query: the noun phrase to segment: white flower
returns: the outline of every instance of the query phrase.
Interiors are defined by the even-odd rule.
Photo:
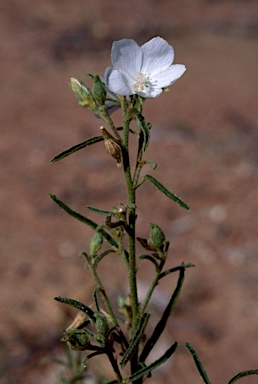
[[[107,67],[105,74],[105,79],[109,90],[119,95],[127,96],[135,94],[139,95],[145,98],[151,98],[156,97],[161,94],[162,89],[172,84],[184,73],[186,69],[184,65],[178,64],[172,65],[174,57],[174,49],[162,37],[155,37],[140,47],[134,40],[128,39],[124,39],[114,42],[112,48],[111,55],[113,67]]]

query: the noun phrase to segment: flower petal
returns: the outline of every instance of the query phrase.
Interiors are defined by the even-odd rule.
[[[127,74],[133,77],[135,77],[140,71],[141,66],[142,62],[142,50],[134,40],[130,39],[122,39],[113,43],[112,48],[111,55],[112,59],[112,63],[115,69],[118,69]]]
[[[185,65],[177,64],[173,65],[171,65],[171,66],[160,73],[156,74],[156,75],[151,77],[151,82],[155,87],[162,88],[166,87],[172,84],[179,78],[180,78],[185,71],[186,69]]]
[[[173,47],[168,44],[162,37],[157,37],[152,39],[146,43],[141,47],[143,54],[143,61],[141,71],[146,74],[156,75],[158,73],[166,69],[170,66],[173,61],[174,57],[174,51]]]
[[[106,79],[107,83],[107,85],[110,91],[115,93],[116,94],[124,96],[128,96],[133,94],[136,93],[132,90],[132,86],[133,80],[129,78],[123,73],[118,70],[110,68],[112,69],[110,70],[106,70],[107,73],[108,71],[108,75]]]
[[[144,92],[137,92],[138,95],[145,98],[154,98],[158,96],[162,93],[163,90],[160,88],[149,87],[144,90]]]

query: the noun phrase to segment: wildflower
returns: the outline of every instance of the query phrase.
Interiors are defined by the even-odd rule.
[[[174,49],[162,37],[155,37],[140,47],[134,40],[128,39],[123,39],[113,43],[111,55],[113,67],[107,67],[105,74],[105,80],[110,91],[116,94],[126,96],[136,94],[145,98],[151,98],[156,97],[161,94],[162,90],[173,83],[182,76],[186,69],[184,65],[178,64],[172,64],[174,57]]]

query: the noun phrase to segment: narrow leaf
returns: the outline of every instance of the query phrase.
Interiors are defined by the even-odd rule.
[[[69,305],[74,307],[80,310],[85,313],[95,322],[96,320],[94,316],[94,311],[93,313],[92,309],[78,301],[73,299],[68,298],[64,298],[59,296],[54,298],[55,300]]]
[[[151,261],[154,265],[156,270],[158,270],[159,266],[158,263],[154,257],[150,255],[141,255],[139,258],[142,260],[146,260],[144,259]]]
[[[98,299],[98,295],[99,291],[103,290],[99,287],[97,287],[94,291],[93,295],[95,304],[97,311],[98,312],[100,312],[101,311]]]
[[[258,369],[255,369],[251,370],[243,371],[234,376],[228,383],[229,384],[231,384],[235,382],[241,378],[246,376],[253,375],[257,375],[258,373]]]
[[[196,352],[190,343],[186,342],[188,343],[185,344],[188,349],[192,355],[196,366],[200,375],[202,378],[205,384],[211,384],[211,383],[205,370]]]
[[[180,198],[175,194],[170,191],[154,177],[148,174],[146,176],[145,174],[145,179],[147,179],[153,183],[156,188],[160,190],[163,194],[175,202],[180,206],[185,209],[189,211],[190,209],[188,205]]]
[[[149,144],[150,138],[150,130],[144,118],[141,114],[137,114],[139,115],[136,115],[136,121],[140,132],[143,136],[142,150],[145,152]]]
[[[164,277],[170,274],[171,273],[178,271],[178,270],[192,267],[195,267],[195,265],[191,263],[184,263],[186,264],[182,264],[176,267],[170,269],[163,272],[159,275],[159,280]]]
[[[105,251],[99,255],[94,259],[94,263],[93,265],[94,271],[97,267],[99,262],[107,255],[111,253],[113,253],[115,252],[111,249]]]
[[[50,194],[51,199],[61,208],[65,210],[68,214],[80,221],[91,227],[92,229],[96,230],[98,226],[96,223],[84,216],[78,213],[73,210],[60,200],[54,195]],[[118,245],[114,239],[103,229],[98,229],[98,232],[113,246],[117,248],[118,248]]]
[[[184,268],[182,268],[179,272],[179,276],[176,288],[175,289],[167,306],[164,311],[160,320],[157,324],[152,334],[148,340],[147,341],[141,353],[139,361],[144,362],[153,348],[156,343],[163,332],[165,328],[167,322],[174,308],[181,289],[184,279]]]
[[[105,215],[110,215],[111,213],[110,211],[102,210],[94,207],[88,206],[86,206],[85,209],[88,210],[93,211],[93,212]]]
[[[160,358],[148,366],[141,369],[130,377],[129,376],[129,381],[135,381],[142,377],[143,375],[148,376],[148,375],[151,371],[155,369],[159,366],[167,361],[175,351],[178,345],[176,341]]]
[[[150,164],[151,165],[153,170],[155,170],[157,166],[157,163],[151,160],[145,160],[144,163],[146,164]]]
[[[51,160],[51,163],[53,163],[62,159],[81,149],[93,144],[94,144],[103,140],[103,138],[102,136],[99,136],[92,138],[85,141],[76,145],[62,152],[56,156]]]
[[[146,326],[149,319],[150,315],[149,313],[144,313],[140,320],[134,335],[127,350],[126,351],[120,363],[122,369],[124,368],[126,364],[131,358],[135,352],[140,342]]]

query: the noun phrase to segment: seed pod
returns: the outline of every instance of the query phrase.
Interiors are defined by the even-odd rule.
[[[66,331],[69,331],[74,329],[78,329],[84,325],[88,319],[88,315],[80,311],[81,312],[78,312],[76,316],[72,322],[66,329]]]
[[[104,127],[100,127],[104,140],[105,146],[108,153],[110,155],[115,159],[117,163],[117,167],[120,169],[121,168],[122,158],[122,154],[121,147],[119,143]]]
[[[77,351],[81,351],[89,349],[91,349],[91,345],[89,341],[89,338],[85,330],[72,329],[74,330],[65,331],[61,340],[61,341],[66,342],[70,348]]]

